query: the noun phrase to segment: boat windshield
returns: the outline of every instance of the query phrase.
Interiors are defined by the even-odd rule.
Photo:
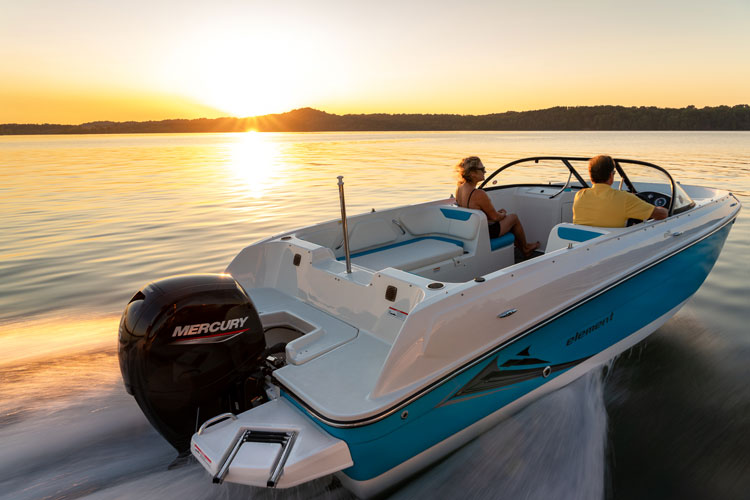
[[[582,167],[584,174],[587,170],[587,159],[561,158],[540,158],[520,160],[507,164],[491,174],[480,187],[487,189],[491,189],[495,187],[507,187],[521,185],[529,185],[558,186],[562,189],[572,187],[580,188],[589,186],[584,182],[586,177],[582,177],[577,173]]]
[[[661,206],[670,209],[670,214],[675,214],[686,211],[694,206],[694,202],[685,192],[679,184],[675,183],[669,174],[665,170],[650,164],[635,163],[624,160],[617,160],[619,167],[613,187],[618,189],[636,193],[641,198],[657,206]],[[624,178],[619,174],[625,174]]]
[[[552,185],[560,188],[560,192],[570,188],[577,189],[591,185],[588,173],[588,158],[574,157],[533,157],[514,161],[501,167],[488,176],[480,188],[491,190],[523,185]],[[631,192],[653,205],[666,207],[671,215],[686,211],[693,207],[695,203],[665,169],[653,164],[635,160],[615,159],[616,169],[613,188]]]
[[[675,214],[683,212],[688,210],[694,207],[695,203],[678,183],[675,186],[675,196],[672,213]]]

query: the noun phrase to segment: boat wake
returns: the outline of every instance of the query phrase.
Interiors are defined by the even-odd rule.
[[[607,435],[607,418],[603,396],[604,381],[600,370],[594,370],[571,384],[541,399],[495,427],[413,480],[394,495],[396,499],[419,498],[432,498],[438,490],[442,498],[515,498],[600,499],[604,497],[605,485],[605,454]]]
[[[1,498],[18,500],[33,499],[101,499],[140,498],[183,499],[310,498],[347,499],[353,497],[329,476],[289,490],[269,490],[233,484],[214,485],[201,467],[194,462],[172,470],[166,469],[175,457],[175,451],[149,424],[133,400],[114,377],[104,376],[105,382],[83,394],[65,391],[55,399],[47,399],[35,407],[27,400],[14,419],[7,420],[0,433],[0,484]],[[601,373],[595,370],[572,384],[543,398],[497,426],[391,493],[393,498],[434,498],[436,490],[444,497],[496,498],[500,491],[504,497],[541,498],[545,497],[587,499],[602,498],[604,493],[605,455],[607,420],[603,402]],[[49,383],[53,387],[59,384],[50,378]],[[98,355],[114,357],[114,352]]]

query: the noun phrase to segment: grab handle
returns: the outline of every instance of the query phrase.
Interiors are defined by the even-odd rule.
[[[232,413],[225,413],[216,416],[210,419],[203,423],[197,432],[198,435],[201,435],[206,429],[208,427],[225,419],[230,418],[233,420],[239,419]]]
[[[393,220],[392,218],[392,223],[396,225],[400,230],[403,236],[404,235],[406,234],[406,231],[400,221],[394,218]]]

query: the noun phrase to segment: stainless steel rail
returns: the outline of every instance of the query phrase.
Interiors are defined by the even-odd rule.
[[[349,241],[347,221],[345,205],[344,190],[343,176],[338,176],[338,184],[340,199],[342,227],[343,231],[346,265],[346,272],[351,274],[351,261],[349,245]]]

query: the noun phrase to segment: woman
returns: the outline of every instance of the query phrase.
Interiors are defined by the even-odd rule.
[[[515,237],[515,245],[522,253],[525,258],[529,258],[540,245],[539,241],[532,243],[527,243],[524,230],[517,214],[507,214],[505,210],[496,211],[485,191],[481,189],[477,189],[476,185],[485,178],[485,168],[478,156],[471,156],[460,161],[456,167],[459,179],[455,198],[459,207],[482,210],[486,214],[489,226],[490,238],[495,238],[512,231]]]

